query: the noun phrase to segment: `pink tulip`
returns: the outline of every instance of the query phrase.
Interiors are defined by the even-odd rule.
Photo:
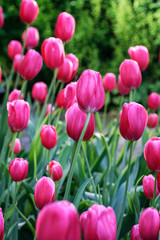
[[[18,100],[21,92],[21,90],[14,89],[9,95],[9,102],[14,102],[12,101]],[[21,98],[19,99],[24,100],[24,98],[23,94],[21,94]]]
[[[144,194],[146,197],[147,198],[151,200],[152,198],[153,200],[154,187],[155,179],[151,173],[150,175],[146,176],[143,177],[143,186]],[[159,194],[158,188],[156,185],[156,198]]]
[[[64,94],[65,89],[62,89],[60,93],[58,95],[56,99],[56,103],[59,108],[65,109],[66,107],[65,99]]]
[[[21,54],[22,52],[22,45],[19,41],[15,40],[12,40],[8,45],[8,55],[10,59],[13,59],[16,54]]]
[[[73,104],[77,102],[76,95],[76,82],[72,82],[68,84],[65,88],[64,93],[65,105],[67,109],[73,105]]]
[[[134,225],[131,230],[131,235],[130,240],[142,240],[142,239],[140,235],[139,228],[139,224],[135,225]]]
[[[19,13],[19,16],[21,20],[22,21],[27,24],[33,23],[36,19],[39,13],[39,7],[36,1],[32,0],[22,0]]]
[[[128,95],[130,92],[130,88],[126,87],[123,83],[121,79],[121,77],[119,74],[118,79],[118,92],[122,95]]]
[[[67,57],[71,62],[72,60],[73,68],[72,75],[71,78],[71,82],[73,80],[77,73],[79,65],[79,60],[78,59],[74,54],[70,53],[71,54],[66,55],[66,59]]]
[[[13,67],[15,72],[19,72],[19,68],[20,64],[23,59],[24,56],[21,56],[21,54],[17,54],[14,56],[13,63]]]
[[[151,128],[155,128],[158,124],[159,119],[158,114],[155,113],[151,114],[153,113],[149,114],[148,120],[147,123],[147,127]]]
[[[75,21],[74,17],[66,12],[63,12],[59,14],[56,24],[55,31],[55,35],[56,37],[61,39],[63,42],[67,42],[70,41],[74,34],[75,28]]]
[[[53,148],[53,146],[54,148],[57,142],[57,137],[56,128],[52,125],[43,125],[42,129],[41,127],[41,131],[40,133],[42,145],[49,150]]]
[[[28,171],[28,162],[22,158],[17,158],[13,159],[9,166],[9,172],[12,179],[12,180],[16,182],[24,180],[26,178]]]
[[[135,60],[138,64],[141,70],[145,70],[148,66],[149,62],[149,54],[148,49],[144,46],[137,46],[133,47],[130,47],[128,50],[128,52],[132,60]]]
[[[47,172],[49,169],[49,173],[51,177],[52,177],[54,181],[58,181],[62,178],[63,174],[63,170],[61,164],[58,162],[53,160],[49,162],[49,167],[47,164]]]
[[[157,175],[157,186],[159,193],[160,191],[160,172],[158,172]]]
[[[67,58],[65,58],[63,63],[59,68],[57,74],[57,79],[65,83],[67,83],[71,81],[72,80],[71,76],[72,78],[73,66],[72,61]]]
[[[21,144],[20,139],[16,138],[15,140],[14,149],[14,154],[18,154],[21,150]],[[12,143],[9,144],[9,145],[11,149],[12,152]]]
[[[27,36],[26,36],[26,32],[25,30],[22,35],[22,39],[23,43],[26,37],[26,43],[25,46],[27,49],[34,48],[38,45],[39,41],[39,33],[37,28],[33,27],[29,27],[27,30]]]
[[[2,80],[2,70],[0,66],[0,84]]]
[[[107,73],[103,78],[103,83],[105,90],[110,92],[114,90],[116,85],[116,76],[112,73]]]
[[[0,7],[0,28],[2,28],[4,24],[4,18],[3,9],[4,8]]]
[[[46,109],[45,118],[51,111],[51,106],[52,108],[52,112],[53,114],[55,110],[54,106],[51,105],[53,104],[48,104],[46,105]]]
[[[3,240],[4,236],[4,221],[2,209],[0,207],[0,240]]]
[[[159,98],[160,98],[158,93],[154,92],[150,94],[147,101],[148,105],[149,108],[155,110],[157,110],[159,107],[160,103]]]
[[[46,99],[48,91],[47,89],[47,85],[43,82],[38,82],[34,84],[32,90],[32,97],[34,100],[38,100],[39,102],[40,103],[44,103]]]

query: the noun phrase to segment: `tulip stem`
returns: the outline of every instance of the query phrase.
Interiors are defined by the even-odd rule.
[[[132,102],[133,100],[134,93],[133,95],[134,91],[134,89],[131,89],[130,91],[129,98],[129,102]]]
[[[130,147],[130,152],[128,164],[127,176],[125,190],[123,202],[122,208],[118,224],[117,237],[116,239],[118,240],[119,238],[120,233],[122,225],[124,212],[125,210],[125,206],[127,194],[129,181],[130,169],[132,156],[133,150],[133,143],[131,140]]]
[[[36,148],[34,151],[34,176],[32,177],[36,178],[37,172],[37,163],[36,152]]]
[[[104,107],[103,120],[103,128],[105,128],[106,119],[107,111],[108,106],[110,97],[110,93],[108,90],[105,94],[105,102]]]
[[[154,204],[156,196],[156,191],[157,177],[157,172],[155,173],[155,177],[154,190],[152,204],[154,208]]]
[[[27,86],[27,82],[29,81],[25,80],[24,80],[22,85],[20,95],[19,94],[19,99],[20,99],[23,92],[24,92],[24,98],[25,96],[25,91]]]
[[[87,127],[88,126],[91,115],[90,111],[87,115],[86,121],[81,134],[76,147],[75,154],[73,156],[73,161],[71,165],[69,175],[67,181],[66,188],[64,196],[64,199],[67,199],[65,200],[69,199],[69,194],[71,186],[71,184],[75,168],[76,163],[78,156],[82,141],[86,131]]]

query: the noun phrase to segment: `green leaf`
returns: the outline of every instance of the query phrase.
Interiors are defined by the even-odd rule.
[[[15,205],[11,207],[9,211],[6,213],[4,217],[4,221],[8,221],[6,220],[8,219],[12,216],[15,209],[17,205],[17,202]]]

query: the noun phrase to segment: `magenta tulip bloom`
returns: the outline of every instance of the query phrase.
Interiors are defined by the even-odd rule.
[[[8,117],[8,123],[11,131],[14,132],[20,132],[27,127],[28,122],[30,117],[30,107],[28,103],[23,100],[15,100],[15,101],[7,103]]]
[[[123,138],[124,138],[127,140],[133,141],[137,141],[142,135],[146,126],[148,117],[146,109],[141,105],[137,103],[133,102],[128,103],[130,104],[124,103],[123,105],[122,114],[120,120],[120,127],[119,125],[120,132]]]
[[[67,58],[65,58],[63,63],[59,68],[57,74],[57,79],[65,83],[67,83],[71,81],[72,81],[72,77],[71,79],[73,70],[73,65],[72,61]]]
[[[4,18],[3,9],[4,8],[0,7],[0,28],[2,28],[4,24]]]
[[[131,230],[131,233],[130,240],[142,240],[142,239],[140,235],[139,228],[139,224],[135,225],[134,225]]]
[[[87,113],[90,112],[95,112],[99,110],[103,107],[105,100],[105,95],[102,80],[100,73],[92,70],[85,70],[81,75],[77,83],[76,94],[78,104],[81,110]]]
[[[159,119],[158,114],[154,113],[153,114],[149,114],[148,120],[147,123],[147,127],[151,128],[155,128],[158,124]]]
[[[18,100],[21,92],[21,90],[14,89],[9,95],[9,102],[13,102],[14,100]],[[21,94],[21,98],[19,99],[24,100],[24,98],[23,94]]]
[[[53,146],[54,148],[57,142],[57,137],[56,128],[52,125],[43,125],[40,133],[42,145],[49,150],[53,148]]]
[[[103,82],[104,88],[105,90],[110,92],[114,90],[116,85],[116,76],[112,73],[107,73],[103,78]]]
[[[71,54],[66,55],[66,59],[67,57],[71,62],[72,60],[73,68],[72,75],[71,78],[71,82],[73,80],[77,73],[79,65],[79,60],[78,59],[74,54],[70,53]]]
[[[17,158],[13,159],[9,166],[9,172],[12,179],[12,180],[16,182],[24,180],[26,178],[28,171],[28,162],[22,158]]]
[[[105,240],[103,239],[112,240],[116,240],[117,230],[116,217],[114,211],[111,207],[106,207],[102,205],[95,204],[90,207],[87,212],[82,213],[80,217],[80,223],[82,232],[84,236],[84,240]]]
[[[48,91],[47,89],[47,85],[43,82],[38,82],[34,84],[32,90],[32,97],[34,100],[38,100],[39,102],[40,103],[44,103],[46,99]]]
[[[64,61],[65,55],[64,47],[62,41],[59,39],[53,38],[55,37],[51,37],[47,39],[42,43],[41,50],[42,56],[45,63],[48,67],[54,70],[54,69],[58,68],[62,65]]]
[[[54,181],[58,181],[62,178],[63,174],[63,170],[61,164],[58,162],[54,160],[53,160],[49,162],[49,167],[47,164],[47,172],[49,169],[49,173],[51,177],[52,177]]]
[[[25,30],[22,35],[22,39],[23,43],[26,37],[26,43],[25,46],[27,49],[34,48],[38,45],[39,41],[39,33],[37,28],[33,27],[29,27],[27,30],[27,36],[26,36],[26,32]]]
[[[19,68],[20,64],[23,59],[24,56],[21,56],[21,54],[17,54],[14,56],[13,63],[13,68],[15,72],[19,72]]]
[[[59,14],[56,24],[55,29],[55,34],[56,38],[60,38],[63,42],[67,42],[70,41],[74,34],[75,28],[75,21],[74,17],[66,12],[63,12]]]
[[[142,213],[139,220],[139,228],[140,234],[143,240],[158,240],[159,230],[160,222],[159,218],[159,214],[157,210],[154,208],[150,207],[146,209],[142,212]]]
[[[128,95],[130,92],[130,88],[126,87],[123,83],[121,79],[121,77],[119,74],[118,79],[118,92],[122,95]]]
[[[144,194],[146,197],[147,198],[151,200],[152,198],[153,200],[154,187],[155,179],[153,175],[151,174],[147,176],[144,176],[143,179],[143,186]],[[156,198],[159,194],[158,188],[156,185]]]
[[[147,101],[148,105],[149,108],[155,110],[157,110],[159,108],[160,102],[160,97],[158,93],[154,92],[150,94]]]
[[[0,84],[2,80],[2,70],[0,66]]]
[[[73,105],[73,104],[77,102],[76,95],[76,84],[78,83],[74,82],[72,82],[68,84],[65,88],[64,92],[65,104],[67,109]]]
[[[128,50],[128,52],[132,60],[135,60],[138,64],[141,70],[145,70],[148,66],[149,62],[149,54],[148,49],[144,46],[137,46],[133,47],[130,47]]]
[[[39,7],[36,1],[32,0],[22,0],[19,13],[19,16],[21,20],[22,21],[27,24],[33,23],[36,19],[39,13]]]
[[[124,60],[121,64],[119,70],[120,71],[121,79],[123,83],[127,88],[134,89],[139,87],[142,81],[142,79],[141,72],[139,66],[137,62],[133,60]]]
[[[0,207],[0,240],[3,240],[4,234],[4,221],[2,209]]]
[[[14,154],[18,154],[21,150],[21,144],[20,139],[16,138],[15,140],[14,149]],[[11,150],[12,152],[12,143],[9,144]]]
[[[15,40],[12,40],[8,45],[8,55],[10,59],[13,59],[16,54],[21,54],[22,52],[22,45],[19,41]]]
[[[160,191],[160,172],[158,172],[157,175],[157,186],[159,193]]]
[[[65,99],[64,94],[65,89],[62,89],[58,95],[56,99],[56,103],[59,108],[65,109],[66,107]]]

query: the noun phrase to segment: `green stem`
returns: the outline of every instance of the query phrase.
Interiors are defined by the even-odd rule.
[[[108,104],[109,104],[110,93],[108,90],[105,94],[105,103],[104,107],[103,120],[103,128],[105,128],[106,117],[107,113]]]
[[[34,176],[32,177],[36,178],[37,174],[37,163],[36,152],[36,148],[34,151]]]
[[[133,92],[134,94],[134,89],[131,89],[130,91],[129,98],[129,102],[132,102],[133,100],[133,94],[134,96]]]
[[[61,115],[62,109],[62,107],[59,111],[56,122],[55,127],[56,129]]]
[[[152,204],[154,208],[154,204],[156,196],[156,191],[157,177],[157,172],[155,173],[155,177],[154,190]]]
[[[22,85],[21,90],[19,97],[20,100],[22,93],[24,93],[24,97],[25,97],[25,93],[28,81],[26,80],[24,80]]]

